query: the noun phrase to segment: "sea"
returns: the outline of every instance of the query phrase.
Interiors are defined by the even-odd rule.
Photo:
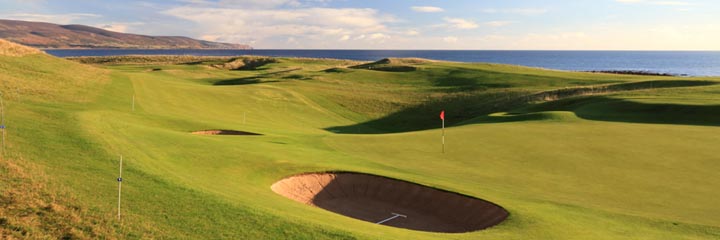
[[[186,55],[209,56],[227,56],[252,55],[278,57],[292,57],[325,58],[371,61],[392,57],[408,57],[461,62],[480,62],[510,64],[561,70],[576,71],[638,71],[696,77],[705,76],[720,76],[720,51],[528,51],[480,50],[291,50],[269,49],[237,50],[207,50],[173,49],[154,50],[134,49],[52,49],[44,51],[52,55],[60,57],[95,56],[140,55]]]

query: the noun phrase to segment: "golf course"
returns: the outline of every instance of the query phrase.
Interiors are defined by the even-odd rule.
[[[390,58],[369,62],[331,59],[259,57],[130,56],[58,58],[30,48],[5,42],[0,53],[0,77],[4,134],[0,174],[0,239],[500,239],[720,239],[720,77],[677,77],[575,72],[486,63],[464,63],[408,58]],[[121,206],[118,216],[118,176],[121,155],[123,160]],[[429,214],[426,221],[404,225],[402,221],[415,221],[415,214]],[[401,204],[405,212],[391,209]]]

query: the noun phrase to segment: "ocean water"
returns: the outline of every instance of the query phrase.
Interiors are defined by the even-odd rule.
[[[84,49],[80,50],[46,50],[47,53],[60,57],[81,56],[141,55],[183,55],[216,56],[255,55],[279,57],[296,57],[329,58],[371,61],[389,57],[412,57],[461,62],[484,62],[510,64],[553,69],[574,71],[617,70],[643,71],[692,76],[720,76],[720,51],[496,51],[474,50],[190,50],[186,49],[164,50],[98,49]]]

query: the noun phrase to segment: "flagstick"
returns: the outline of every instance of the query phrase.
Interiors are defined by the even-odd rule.
[[[442,153],[445,153],[445,126],[444,121],[445,123],[444,117],[442,120]]]
[[[118,214],[117,216],[119,221],[121,217],[120,206],[121,208],[121,194],[122,176],[122,155],[120,155],[119,175],[118,182]]]

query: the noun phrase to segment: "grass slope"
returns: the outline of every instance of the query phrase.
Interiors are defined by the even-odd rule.
[[[64,216],[41,220],[55,227],[50,230],[22,223],[23,213],[11,212],[3,223],[4,234],[16,237],[61,236],[68,233],[80,238],[265,239],[707,239],[720,238],[719,178],[717,174],[718,114],[717,79],[658,77],[563,72],[505,65],[410,61],[411,71],[382,71],[347,68],[361,63],[335,60],[283,59],[249,70],[231,71],[209,67],[213,63],[87,66],[45,56],[3,57],[1,75],[15,83],[0,85],[7,96],[18,83],[38,92],[10,98],[7,110],[10,144],[4,165],[32,169],[47,177],[33,180],[27,175],[16,174],[2,178],[4,191],[16,191],[24,185],[39,182],[49,184],[43,191],[59,196],[48,202],[73,206],[84,216],[63,226]],[[491,200],[511,211],[510,219],[488,230],[461,234],[430,233],[391,228],[351,219],[286,199],[272,192],[268,186],[283,177],[303,172],[328,170],[360,171],[412,181]],[[120,153],[125,157],[123,222],[114,221],[116,164]],[[194,135],[189,132],[204,129],[232,129],[263,134],[255,137]],[[442,109],[448,110],[447,154],[440,153],[437,113]],[[136,110],[131,112],[131,97],[135,96]],[[60,84],[49,89],[45,84]]]

